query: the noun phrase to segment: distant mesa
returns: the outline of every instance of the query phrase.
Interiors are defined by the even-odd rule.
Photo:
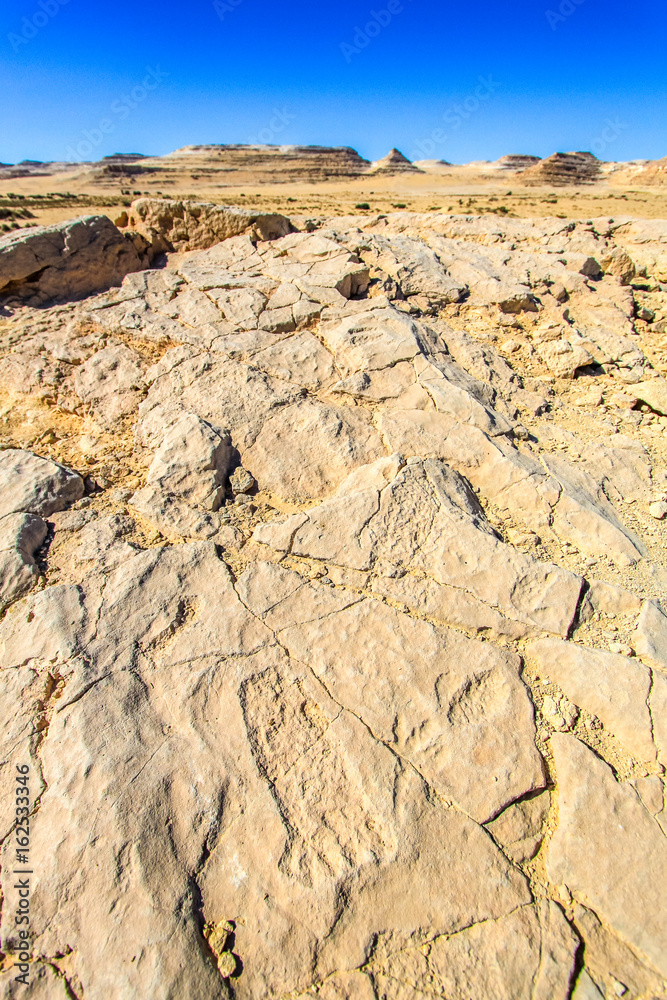
[[[537,156],[520,154],[511,154],[502,157],[496,161],[493,166],[500,170],[521,172],[541,162],[541,158]]]
[[[101,157],[97,162],[45,162],[27,159],[15,164],[0,164],[0,180],[61,176],[68,184],[71,174],[85,182],[101,186],[140,187],[140,176],[148,176],[155,187],[174,191],[196,191],[196,185],[217,188],[256,186],[297,183],[321,183],[354,180],[365,177],[406,176],[421,174],[454,174],[460,170],[467,179],[475,175],[491,180],[505,175],[515,177],[520,185],[549,187],[590,185],[601,182],[653,186],[667,184],[667,157],[656,161],[638,160],[621,163],[600,161],[590,152],[559,152],[545,158],[525,153],[505,155],[494,161],[480,160],[461,165],[442,159],[420,159],[413,162],[395,147],[382,159],[371,162],[349,146],[332,147],[316,145],[274,144],[248,142],[244,144],[200,144],[188,145],[162,156],[154,156],[136,152],[117,152]]]
[[[16,164],[0,164],[0,180],[16,179],[21,178],[28,177],[51,176],[57,173],[61,173],[72,168],[73,164],[67,164],[64,162],[45,162],[33,160],[24,160]]]
[[[162,157],[136,153],[114,153],[95,162],[77,163],[40,163],[25,160],[22,164],[0,166],[0,181],[14,178],[57,174],[85,170],[94,183],[101,184],[149,173],[166,186],[170,184],[187,184],[189,176],[194,182],[203,179],[217,185],[261,184],[354,179],[370,172],[372,164],[351,147],[337,147],[257,144],[205,144],[186,146]]]
[[[443,167],[452,167],[456,165],[451,162],[443,159],[423,159],[414,161],[414,165],[423,170],[425,170]]]
[[[131,162],[126,163],[116,163],[97,165],[93,165],[92,174],[94,180],[102,181],[106,178],[132,178],[140,175],[155,174],[156,170],[148,170],[141,166]]]
[[[126,154],[116,153],[105,157],[97,164],[92,164],[94,181],[102,182],[108,178],[131,178],[143,174],[153,174],[156,170],[148,170],[140,163],[151,158],[143,154]]]
[[[543,185],[579,185],[592,184],[599,180],[602,174],[602,163],[591,152],[573,152],[565,153],[559,152],[522,171],[521,180],[528,184]]]
[[[101,163],[132,163],[141,160],[150,158],[149,155],[136,153],[116,153],[103,157]]]
[[[667,185],[667,157],[658,160],[629,163],[621,165],[613,181],[623,180],[632,181],[633,184],[652,186]]]
[[[295,145],[238,144],[222,145],[210,144],[184,147],[164,157],[151,159],[145,165],[159,168],[161,172],[190,171],[211,178],[217,174],[223,183],[269,183],[305,180],[318,181],[359,177],[368,171],[371,164],[350,147],[299,146]]]
[[[419,173],[424,172],[394,147],[383,159],[374,162],[372,168],[372,172],[390,175],[404,173]]]
[[[468,170],[478,170],[485,173],[494,172],[509,172],[520,173],[531,167],[541,163],[540,157],[524,154],[510,154],[502,157],[495,161],[474,161],[470,162],[465,165]]]

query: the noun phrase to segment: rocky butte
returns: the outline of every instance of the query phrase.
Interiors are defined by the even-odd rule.
[[[667,976],[667,560],[667,223],[619,218],[533,220],[430,213],[298,218],[203,203],[141,199],[118,221],[91,216],[0,237],[0,619],[2,883],[0,979],[5,998],[113,1000],[307,1000],[577,1000],[665,998]],[[14,920],[26,907],[22,878],[29,879],[29,943]],[[18,799],[29,801],[29,823],[14,824]],[[561,160],[526,170],[570,170]],[[339,153],[342,169],[358,170],[349,153]]]

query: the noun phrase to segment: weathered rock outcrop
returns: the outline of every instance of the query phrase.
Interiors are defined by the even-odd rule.
[[[76,300],[119,284],[128,273],[139,271],[148,266],[150,257],[147,243],[140,239],[126,239],[106,216],[88,216],[47,227],[38,227],[0,237],[0,297],[12,297],[38,304],[50,301]]]
[[[597,180],[601,172],[600,161],[590,152],[576,152],[564,153],[558,152],[523,170],[521,180],[526,183],[550,185],[573,185],[590,184]]]
[[[229,183],[231,177],[235,183],[245,183],[248,179],[255,183],[285,182],[288,178],[308,181],[355,178],[366,172],[371,164],[350,147],[249,144],[236,144],[216,145],[210,144],[184,147],[165,156],[152,158],[145,163],[147,167],[158,170],[166,175],[175,171],[186,169],[195,172],[204,169],[209,176],[214,177],[218,171],[225,183]],[[283,127],[284,123],[279,117],[278,123]]]
[[[632,254],[603,219],[591,224],[405,214],[321,220],[317,232],[257,233],[206,230],[215,245],[173,258],[75,306],[19,310],[3,324],[0,345],[0,795],[2,888],[0,982],[7,997],[188,1000],[402,1000],[440,996],[456,1000],[586,1000],[612,996],[657,1000],[667,995],[665,765],[667,761],[667,522],[658,515],[667,497],[667,424],[649,387],[661,382],[651,323],[638,315],[662,300],[627,281]],[[31,935],[27,946],[14,919],[24,899],[18,877],[29,879]],[[657,238],[640,244],[649,267],[663,250]],[[15,977],[27,965],[29,990]]]
[[[492,164],[497,169],[505,171],[513,171],[520,172],[541,162],[541,158],[533,155],[517,154],[510,154],[500,158]]]
[[[47,537],[48,528],[44,518],[65,508],[83,496],[84,484],[79,476],[57,463],[42,459],[28,452],[9,449],[0,453],[0,607],[4,607],[30,590],[38,580],[40,574],[34,557]]]
[[[290,222],[284,216],[227,206],[221,206],[200,202],[144,198],[133,202],[129,218],[129,227],[147,238],[156,250],[187,250],[206,249],[230,237],[249,232],[254,239],[272,240],[288,234],[292,229]]]

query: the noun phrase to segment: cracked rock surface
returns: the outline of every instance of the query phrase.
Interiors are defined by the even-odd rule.
[[[667,499],[665,223],[477,218],[405,214],[310,220],[311,232],[243,230],[206,218],[206,248],[168,255],[166,268],[129,273],[120,287],[70,304],[5,306],[0,328],[0,828],[2,879],[0,974],[3,996],[42,999],[428,1000],[587,1000],[598,997],[667,998],[667,558],[667,523],[650,512]],[[14,776],[26,763],[30,767],[31,981],[27,989],[15,980],[18,958]],[[202,214],[181,205],[179,219],[201,224]]]

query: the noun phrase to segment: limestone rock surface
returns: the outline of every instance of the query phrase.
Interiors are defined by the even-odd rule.
[[[154,242],[162,243],[163,248],[185,250],[205,249],[229,237],[238,235],[250,230],[261,239],[275,239],[290,232],[291,226],[286,218],[279,215],[205,203],[148,198],[143,198],[133,202],[129,218],[131,224]]]
[[[666,960],[665,941],[665,900],[662,888],[666,876],[667,852],[664,834],[653,818],[647,813],[635,791],[629,785],[617,783],[610,768],[574,737],[557,734],[551,739],[560,786],[558,830],[548,849],[548,871],[553,881],[564,884],[585,901],[631,945],[648,959],[650,964],[664,976]],[[644,850],[652,857],[650,869],[643,864]]]
[[[146,252],[125,237],[106,216],[86,216],[51,226],[41,227],[0,237],[0,296],[24,298],[40,303],[56,300],[80,299],[120,283],[128,273],[142,270],[149,263]]]
[[[79,475],[59,463],[38,456],[25,450],[9,449],[0,452],[0,516],[20,512],[33,513],[44,517],[64,509],[84,495],[84,485]]]
[[[203,204],[136,202],[134,229],[168,252],[162,264],[79,290],[84,300],[48,307],[5,296],[0,333],[0,991],[10,998],[110,1000],[307,1000],[595,1000],[601,996],[661,1000],[666,996],[667,522],[650,515],[667,497],[667,424],[658,397],[664,369],[654,316],[661,315],[664,227],[618,220],[521,219],[413,212],[311,219],[298,232],[287,218]],[[28,789],[31,985],[19,984],[16,790]],[[58,246],[53,276],[84,275],[91,258]],[[587,159],[547,162],[558,174],[596,169]]]

